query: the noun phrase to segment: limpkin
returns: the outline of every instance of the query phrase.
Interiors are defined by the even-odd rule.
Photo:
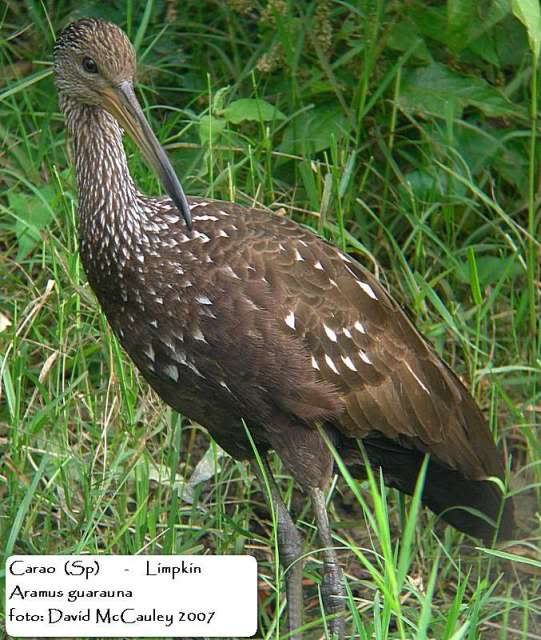
[[[254,452],[243,423],[247,426],[264,462],[256,473],[268,481],[277,516],[280,558],[285,567],[291,638],[299,638],[302,619],[301,538],[282,500],[265,456],[272,449],[311,498],[324,554],[322,597],[332,632],[341,639],[344,633],[342,576],[331,538],[324,493],[334,468],[328,439],[356,477],[362,477],[365,460],[382,474],[386,484],[412,494],[424,457],[430,454],[422,497],[423,503],[456,528],[484,540],[511,537],[514,524],[512,504],[502,496],[494,478],[504,479],[504,465],[480,410],[461,382],[434,352],[395,301],[363,266],[293,221],[256,209],[204,198],[186,198],[170,162],[148,125],[134,93],[135,52],[126,35],[117,25],[94,19],[82,19],[67,26],[59,35],[54,51],[54,72],[60,102],[74,150],[79,198],[80,253],[88,279],[116,336],[148,383],[169,406],[206,427],[215,440],[234,458],[253,460]],[[119,124],[132,136],[170,197],[149,197],[139,192],[130,176]]]

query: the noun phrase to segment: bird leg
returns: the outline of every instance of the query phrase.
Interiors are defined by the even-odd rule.
[[[287,605],[288,609],[288,620],[289,640],[301,640],[303,634],[298,631],[302,624],[303,601],[302,588],[302,581],[303,563],[300,559],[302,551],[302,543],[300,535],[283,501],[278,488],[275,482],[268,461],[262,458],[265,475],[255,462],[253,467],[264,492],[270,491],[270,497],[276,516],[278,531],[278,546],[280,561],[285,573]]]
[[[342,571],[338,561],[337,553],[333,546],[324,494],[322,490],[316,487],[311,487],[310,492],[316,519],[319,538],[323,546],[324,560],[322,587],[322,594],[323,604],[326,614],[338,614],[328,624],[333,638],[340,640],[344,638],[345,629],[344,610],[344,590],[342,582]]]

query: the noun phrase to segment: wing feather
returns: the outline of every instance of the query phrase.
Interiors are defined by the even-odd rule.
[[[467,477],[478,479],[493,475],[502,476],[503,469],[489,430],[480,411],[460,381],[440,359],[404,313],[372,275],[359,264],[333,247],[281,219],[273,218],[270,226],[266,217],[267,242],[272,246],[276,235],[280,236],[281,251],[263,266],[268,276],[270,296],[276,301],[274,315],[283,332],[302,339],[318,378],[336,388],[346,410],[336,421],[337,427],[348,437],[361,438],[378,431],[387,438],[432,454],[447,467],[459,470]],[[294,328],[281,320],[291,313],[295,316]],[[264,226],[262,221],[255,219],[251,223]]]

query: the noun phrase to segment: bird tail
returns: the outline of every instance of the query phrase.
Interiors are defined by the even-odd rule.
[[[482,480],[467,479],[463,474],[438,463],[435,459],[430,459],[427,468],[422,495],[423,504],[439,515],[443,520],[457,529],[480,539],[489,544],[495,540],[499,541],[514,538],[515,523],[513,500],[503,495],[498,482],[490,479]],[[362,443],[371,467],[376,471],[381,469],[386,484],[410,495],[415,491],[418,477],[425,455],[416,449],[408,448],[385,437],[365,438]],[[357,441],[343,439],[338,449],[353,476],[359,478],[366,477],[365,465]]]

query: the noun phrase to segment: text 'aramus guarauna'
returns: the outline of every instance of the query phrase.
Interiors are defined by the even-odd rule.
[[[311,499],[324,554],[322,596],[332,632],[340,639],[344,634],[342,574],[333,547],[323,492],[333,472],[334,461],[323,432],[355,476],[362,478],[364,463],[359,440],[371,465],[381,472],[387,484],[412,494],[425,453],[430,455],[422,501],[451,525],[476,537],[491,541],[498,521],[500,537],[510,537],[513,526],[512,507],[489,477],[504,478],[504,466],[483,416],[466,389],[420,335],[398,305],[363,266],[289,219],[226,202],[186,197],[168,159],[146,121],[132,88],[136,63],[134,49],[120,27],[99,20],[85,19],[70,24],[59,36],[54,50],[54,71],[62,109],[74,149],[79,197],[80,250],[87,277],[117,338],[148,382],[169,406],[205,426],[218,443],[235,458],[253,459],[254,453],[243,426],[244,420],[262,457],[272,448]],[[290,567],[285,576],[291,638],[301,638],[296,629],[302,625],[301,539],[275,485],[268,463],[255,473],[268,476],[279,529],[281,562]],[[139,192],[129,174],[120,125],[132,136],[171,197],[149,197]]]

